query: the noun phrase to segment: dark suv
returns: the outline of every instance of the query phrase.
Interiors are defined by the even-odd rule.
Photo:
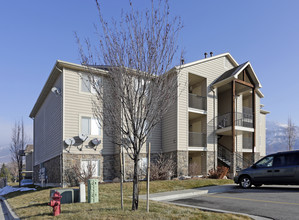
[[[299,151],[289,151],[287,152],[281,152],[274,154],[269,155],[263,158],[254,164],[250,167],[239,172],[237,174],[234,178],[235,183],[240,185],[243,188],[250,188],[252,184],[259,188],[262,184],[295,185],[299,185]]]

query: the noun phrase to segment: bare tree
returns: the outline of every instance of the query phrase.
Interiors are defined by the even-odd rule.
[[[161,153],[159,153],[152,164],[150,168],[150,172],[151,174],[150,179],[153,180],[167,180],[171,178],[174,175],[175,171],[176,164],[175,160],[172,155],[168,156],[165,155]]]
[[[296,139],[297,135],[296,133],[296,129],[294,123],[293,123],[291,118],[289,116],[288,121],[288,123],[286,129],[286,135],[285,133],[286,137],[288,146],[288,150],[291,151],[293,146],[294,146]]]
[[[15,182],[17,181],[18,177],[18,164],[13,162],[12,160],[11,162],[7,164],[9,170],[12,177],[12,181]]]
[[[178,48],[177,43],[178,34],[182,27],[181,21],[179,17],[171,17],[169,9],[168,1],[157,1],[151,0],[151,8],[143,12],[134,9],[130,0],[130,12],[122,13],[121,22],[112,21],[111,23],[105,21],[102,15],[102,10],[97,0],[96,2],[99,15],[100,29],[96,29],[99,37],[99,49],[94,51],[91,46],[90,42],[86,39],[86,53],[82,46],[78,37],[77,38],[82,63],[89,67],[101,68],[107,72],[100,83],[91,73],[89,77],[93,88],[96,92],[96,98],[94,101],[94,113],[105,133],[110,138],[112,142],[118,146],[124,146],[128,155],[134,161],[133,189],[132,210],[138,210],[138,166],[139,156],[141,148],[145,146],[149,135],[176,100],[178,93],[178,81],[180,66],[172,68],[174,59],[177,55]],[[96,62],[104,64],[104,66],[96,66]],[[178,54],[178,65],[182,56]]]
[[[24,131],[24,125],[23,120],[19,122],[16,122],[12,130],[12,134],[11,141],[10,149],[12,162],[18,169],[18,175],[19,187],[22,177],[23,161],[22,152],[24,152],[25,146],[27,142],[26,139]]]
[[[75,174],[76,180],[79,182],[85,182],[83,183],[87,184],[89,179],[91,179],[94,175],[96,170],[96,166],[90,161],[89,161],[86,166],[87,167],[83,167],[78,164],[74,165],[72,168]]]

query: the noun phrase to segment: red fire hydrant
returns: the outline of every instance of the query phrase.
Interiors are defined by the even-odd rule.
[[[58,216],[61,212],[61,201],[60,201],[62,197],[60,193],[56,191],[55,193],[54,191],[54,195],[53,193],[52,199],[49,204],[52,208],[53,206],[53,214],[54,216]]]

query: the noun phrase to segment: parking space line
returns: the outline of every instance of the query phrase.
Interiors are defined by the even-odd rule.
[[[251,201],[260,202],[267,203],[282,204],[295,205],[299,206],[299,203],[282,202],[274,201],[261,200],[253,199],[238,198],[234,197],[223,196],[209,195],[205,195],[208,197],[222,198],[229,199],[240,200],[247,201]]]

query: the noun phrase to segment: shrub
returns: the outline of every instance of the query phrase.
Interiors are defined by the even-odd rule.
[[[74,165],[71,169],[68,170],[67,176],[68,180],[71,185],[71,186],[76,185],[77,185],[81,182],[83,182],[87,185],[89,179],[91,179],[95,170],[95,165],[93,165],[90,161],[85,168],[82,167],[78,164]]]
[[[213,169],[209,170],[209,172],[208,177],[214,179],[222,179],[226,176],[229,171],[229,168],[228,168],[224,166],[220,166],[222,167],[217,167],[216,171],[215,169]]]
[[[195,163],[191,163],[190,165],[189,163],[189,176],[194,176],[198,175],[201,171],[201,168],[199,164]]]
[[[150,171],[150,179],[153,180],[165,180],[169,179],[174,175],[175,171],[176,164],[172,155],[169,156],[161,154],[158,154],[157,158],[155,158],[151,164]]]

